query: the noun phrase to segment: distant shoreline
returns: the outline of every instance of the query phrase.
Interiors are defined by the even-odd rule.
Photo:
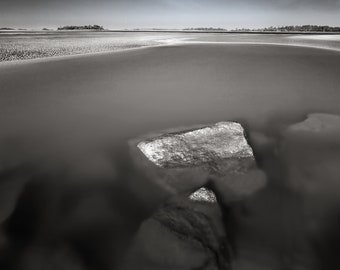
[[[339,35],[340,33],[340,32],[300,32],[294,31],[290,32],[278,31],[210,31],[190,30],[104,30],[100,32],[144,32],[148,33],[152,32],[167,33],[209,33],[209,34],[213,33],[230,34],[297,34],[302,35],[300,34],[313,35],[317,34],[326,35],[331,35],[329,34]]]
[[[76,32],[96,32],[100,33],[104,32],[131,33],[195,33],[218,34],[267,34],[290,35],[340,35],[340,32],[334,32],[312,31],[265,31],[220,31],[188,30],[146,30],[148,29],[142,30],[126,30],[116,29],[110,30],[112,29],[96,30],[87,29],[81,30],[77,29],[73,30],[57,30],[53,29],[45,30],[12,30],[0,29],[0,33],[33,33],[40,32],[44,33],[53,32],[59,32],[57,33],[65,32],[69,33]]]

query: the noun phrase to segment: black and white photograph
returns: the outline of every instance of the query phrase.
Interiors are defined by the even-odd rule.
[[[340,270],[340,0],[5,0],[0,0],[0,270]]]

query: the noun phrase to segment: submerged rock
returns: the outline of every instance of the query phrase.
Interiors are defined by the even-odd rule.
[[[340,115],[317,113],[308,115],[307,119],[303,121],[290,126],[283,134],[283,140],[282,144],[281,155],[286,164],[288,179],[288,185],[293,189],[316,196],[321,196],[328,200],[333,199],[337,200],[340,189],[340,184],[339,180],[340,174],[340,168],[339,164],[340,156]]]
[[[309,135],[317,136],[319,137],[328,136],[328,139],[334,139],[340,141],[340,134],[340,115],[329,114],[321,113],[314,113],[308,115],[307,119],[303,121],[290,126],[287,131],[291,133],[291,132],[303,134],[301,133],[309,133]]]
[[[156,269],[230,269],[232,253],[230,241],[226,225],[223,221],[228,213],[222,213],[219,202],[237,200],[253,193],[265,184],[265,176],[257,167],[253,152],[246,139],[243,127],[239,123],[231,122],[221,122],[211,125],[167,130],[149,135],[130,141],[131,150],[137,167],[158,185],[176,194],[166,203],[149,219],[143,223],[126,261],[125,269]]]
[[[222,270],[230,269],[231,259],[231,250],[228,241],[228,236],[222,221],[222,213],[216,201],[212,202],[211,198],[215,197],[214,193],[206,189],[198,189],[196,199],[189,198],[186,196],[177,196],[163,205],[151,218],[144,222],[139,231],[132,247],[126,259],[126,263],[122,269],[145,269],[149,270],[156,269],[199,269]],[[207,193],[212,197],[206,198]]]
[[[327,114],[321,113],[309,114],[305,120],[288,127],[283,134],[279,155],[284,163],[285,173],[285,184],[288,190],[292,190],[298,197],[298,203],[294,203],[294,211],[299,215],[297,219],[295,231],[299,232],[299,237],[296,237],[296,243],[300,245],[311,245],[311,254],[306,253],[311,257],[316,259],[315,265],[319,265],[318,269],[339,269],[339,243],[340,236],[339,232],[340,200],[340,165],[340,115]]]
[[[265,175],[257,167],[253,152],[245,137],[244,129],[239,123],[233,122],[220,122],[215,124],[206,126],[197,126],[173,130],[168,130],[148,135],[130,142],[132,145],[133,156],[138,167],[143,171],[148,174],[150,178],[167,189],[175,193],[192,191],[200,188],[206,184],[208,180],[212,180],[215,186],[227,201],[237,200],[254,192],[265,184]]]

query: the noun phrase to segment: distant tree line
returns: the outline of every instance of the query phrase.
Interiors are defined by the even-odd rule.
[[[248,31],[271,32],[340,32],[340,27],[323,26],[315,25],[304,25],[300,26],[283,26],[275,27],[273,26],[264,28],[254,29],[245,28],[233,30],[236,31],[243,31],[241,32]]]
[[[315,25],[303,25],[301,26],[288,26],[274,27],[270,27],[261,29],[259,30],[266,31],[271,31],[290,32],[340,32],[340,27],[323,26]]]
[[[186,28],[182,30],[184,30],[191,31],[189,30],[202,31],[227,31],[226,29],[222,28],[206,27],[199,27],[197,28]]]
[[[323,26],[315,25],[303,25],[301,26],[284,26],[274,27],[274,26],[263,28],[256,29],[244,28],[237,28],[232,30],[228,30],[224,28],[203,27],[193,28],[186,28],[182,30],[191,31],[228,31],[249,32],[301,32],[340,32],[340,27]]]
[[[101,26],[97,25],[87,25],[83,26],[68,26],[58,27],[58,30],[103,30],[105,29]]]

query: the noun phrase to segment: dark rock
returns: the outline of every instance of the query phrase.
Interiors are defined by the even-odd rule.
[[[149,219],[144,223],[139,231],[134,244],[128,255],[123,269],[163,269],[209,269],[213,270],[224,269],[230,269],[231,257],[231,251],[223,223],[221,210],[216,202],[212,202],[211,197],[207,200],[201,198],[197,201],[184,195],[172,199],[164,205]],[[206,189],[200,189],[198,194],[209,192],[209,196],[215,197],[214,193]]]

